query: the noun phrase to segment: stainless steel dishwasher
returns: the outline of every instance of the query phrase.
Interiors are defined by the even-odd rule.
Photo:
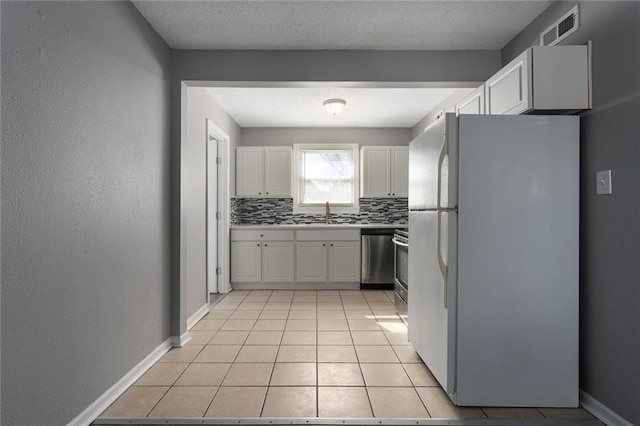
[[[391,228],[361,228],[361,289],[394,289],[394,245],[392,241],[395,229]]]

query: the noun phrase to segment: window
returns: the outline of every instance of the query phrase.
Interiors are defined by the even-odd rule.
[[[296,178],[294,182],[294,212],[303,213],[324,213],[326,201],[330,203],[332,212],[339,213],[358,213],[358,178],[359,174],[358,159],[358,146],[354,144],[294,144],[294,174]]]

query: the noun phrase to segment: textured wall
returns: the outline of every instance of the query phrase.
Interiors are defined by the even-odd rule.
[[[580,388],[633,424],[640,424],[640,314],[640,171],[640,42],[640,2],[580,2],[581,28],[565,40],[562,44],[580,44],[593,39],[593,110],[581,113],[581,120],[580,309]],[[539,34],[576,3],[560,2],[553,5],[502,50],[504,64],[531,45],[539,44]],[[595,171],[612,169],[613,195],[595,196]]]
[[[356,143],[362,146],[407,146],[411,138],[411,130],[407,128],[243,128],[242,133],[242,146],[275,146],[286,145],[290,146],[294,143]]]
[[[2,78],[2,309],[2,425],[61,425],[73,419],[169,336],[169,260],[168,170],[169,124],[168,48],[132,5],[126,2],[1,2]]]
[[[206,303],[206,248],[206,217],[207,207],[206,186],[207,168],[206,147],[207,133],[206,120],[210,120],[229,136],[230,140],[229,152],[230,156],[230,164],[234,164],[236,142],[240,139],[240,128],[213,99],[205,88],[191,88],[186,87],[187,133],[182,145],[182,160],[183,191],[181,220],[184,231],[181,235],[181,259],[186,285],[186,299],[187,319]],[[230,180],[229,185],[233,188],[235,176],[229,176]]]

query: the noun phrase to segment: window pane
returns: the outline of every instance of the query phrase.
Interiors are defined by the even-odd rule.
[[[324,203],[328,201],[332,203],[351,204],[353,200],[353,164],[351,151],[331,151],[307,150],[302,152],[303,173],[302,180],[302,204],[309,204]]]

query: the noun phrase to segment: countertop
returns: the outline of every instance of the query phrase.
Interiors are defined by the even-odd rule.
[[[353,229],[360,229],[365,228],[369,229],[374,228],[408,228],[408,223],[390,224],[378,224],[374,223],[364,224],[332,224],[314,223],[312,224],[283,224],[261,225],[234,225],[230,226],[230,229],[235,230],[249,230],[272,229],[293,230],[316,229],[342,229],[346,228]]]

